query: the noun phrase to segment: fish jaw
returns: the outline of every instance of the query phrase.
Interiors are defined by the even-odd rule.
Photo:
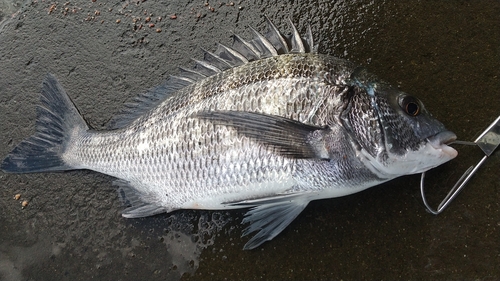
[[[437,134],[426,139],[425,144],[416,152],[415,159],[420,162],[416,166],[417,169],[411,171],[410,174],[416,174],[424,172],[430,169],[434,168],[455,158],[458,154],[457,150],[447,145],[455,140],[456,140],[456,135],[449,131],[444,131]],[[411,152],[410,157],[414,154]],[[419,154],[421,155],[419,158]]]
[[[377,174],[380,178],[393,178],[405,175],[416,174],[421,173],[436,167],[453,159],[458,155],[458,151],[447,145],[456,139],[456,135],[449,131],[443,131],[435,135],[429,137],[425,139],[417,150],[412,150],[402,155],[399,155],[392,153],[388,150],[389,161],[384,162],[373,159],[368,159],[368,162],[371,166],[371,170]]]
[[[449,131],[444,131],[428,138],[427,139],[428,144],[434,149],[438,152],[442,152],[443,158],[447,158],[449,159],[445,161],[448,161],[455,158],[458,154],[458,152],[453,148],[447,145],[454,141],[455,141],[457,137],[456,136],[453,132]]]

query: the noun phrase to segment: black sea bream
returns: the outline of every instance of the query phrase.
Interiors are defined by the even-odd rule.
[[[123,212],[123,217],[136,218],[183,209],[203,209],[212,210],[250,208],[242,223],[249,223],[243,234],[257,232],[246,245],[244,249],[252,249],[275,237],[313,200],[349,195],[403,175],[420,173],[453,159],[458,153],[446,144],[454,140],[456,136],[429,114],[418,99],[378,80],[364,69],[348,61],[330,56],[317,54],[310,29],[302,39],[292,23],[290,35],[284,36],[267,18],[268,32],[264,35],[254,30],[255,38],[247,42],[235,34],[233,48],[220,45],[214,53],[206,52],[204,60],[196,60],[193,69],[181,68],[180,74],[128,104],[124,113],[115,119],[109,131],[91,131],[55,77],[49,74],[42,85],[41,103],[37,108],[36,134],[19,144],[3,161],[0,169],[9,173],[22,173],[88,169],[116,177],[116,183],[128,206]]]

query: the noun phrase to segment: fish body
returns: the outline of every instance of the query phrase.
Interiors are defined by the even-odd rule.
[[[117,177],[115,183],[128,207],[123,212],[123,216],[131,218],[148,216],[180,209],[223,209],[250,208],[242,223],[250,223],[243,234],[258,232],[245,246],[245,250],[254,248],[278,235],[312,200],[348,195],[403,175],[423,172],[454,158],[457,152],[446,145],[456,137],[429,114],[419,100],[388,85],[349,61],[316,53],[309,28],[305,38],[301,38],[292,23],[292,35],[284,37],[268,19],[268,33],[263,35],[255,31],[256,39],[248,42],[236,35],[233,49],[220,45],[215,53],[206,52],[204,60],[197,61],[193,69],[181,68],[181,75],[141,95],[127,107],[124,113],[116,117],[109,131],[96,131],[89,128],[61,86],[51,74],[43,82],[41,103],[37,108],[36,133],[16,147],[4,160],[1,167],[3,171],[18,173],[87,169]]]

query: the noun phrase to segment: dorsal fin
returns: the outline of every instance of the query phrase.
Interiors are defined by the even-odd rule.
[[[239,66],[249,62],[247,58],[243,55],[235,50],[219,43],[217,49],[215,53],[216,54],[221,58],[223,59],[233,67]]]
[[[219,44],[215,52],[206,51],[203,48],[204,56],[202,60],[192,59],[195,63],[192,69],[181,67],[179,75],[170,77],[166,82],[136,97],[132,102],[126,103],[122,112],[113,118],[107,126],[111,129],[117,129],[125,127],[131,123],[146,112],[155,107],[169,96],[181,89],[196,82],[231,68],[240,66],[252,61],[283,54],[294,53],[316,53],[317,48],[314,43],[310,26],[308,24],[305,38],[301,37],[292,21],[289,19],[291,34],[284,36],[278,29],[270,19],[266,15],[267,31],[265,34],[261,33],[250,27],[255,36],[252,40],[248,41],[238,35],[234,34],[232,48]]]
[[[222,70],[206,61],[202,60],[191,59],[195,62],[195,64],[193,68],[196,71],[208,77],[216,74],[220,72]]]
[[[202,48],[201,48],[204,52],[204,61],[216,67],[222,71],[226,70],[232,67],[230,63],[229,63],[218,55],[215,54]]]
[[[194,70],[195,69],[190,69],[182,67],[179,67],[180,73],[181,71],[180,76],[184,76],[185,77],[190,78],[195,81],[200,80],[207,77],[208,76],[204,74]]]
[[[252,31],[254,33],[255,37],[251,42],[251,43],[259,52],[259,58],[265,58],[278,55],[278,53],[276,49],[268,39],[263,35],[251,27],[249,27]]]
[[[293,53],[304,53],[307,51],[306,50],[302,41],[302,39],[299,34],[293,23],[289,18],[288,21],[292,31],[290,39],[291,43],[291,48],[290,52]]]
[[[308,24],[307,27],[306,35],[305,39],[306,43],[306,53],[317,53],[318,49],[318,45],[314,45],[314,41],[310,24]]]
[[[233,36],[233,48],[234,48],[239,51],[239,53],[245,57],[248,61],[252,61],[260,59],[259,58],[259,53],[257,49],[251,44],[247,41],[242,38],[239,35],[235,34]]]
[[[266,21],[268,30],[268,32],[265,37],[270,41],[272,45],[275,50],[276,50],[277,54],[282,54],[289,53],[289,47],[286,40],[285,39],[281,34],[280,32],[270,19],[266,16],[265,17]]]
[[[171,76],[168,80],[144,93],[142,93],[137,96],[131,101],[124,104],[120,113],[115,116],[108,122],[107,127],[111,130],[123,128],[131,123],[146,112],[155,107],[173,93],[192,83],[195,80],[188,81],[186,77],[181,78],[179,77]]]

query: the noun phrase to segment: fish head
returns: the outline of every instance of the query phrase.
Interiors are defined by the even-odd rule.
[[[458,153],[448,145],[456,139],[456,135],[449,130],[429,113],[422,102],[417,98],[392,87],[388,84],[379,81],[363,71],[359,76],[354,76],[353,83],[349,96],[349,100],[341,119],[353,138],[360,153],[358,153],[369,168],[380,176],[390,178],[402,175],[420,173],[440,165],[456,157]]]

